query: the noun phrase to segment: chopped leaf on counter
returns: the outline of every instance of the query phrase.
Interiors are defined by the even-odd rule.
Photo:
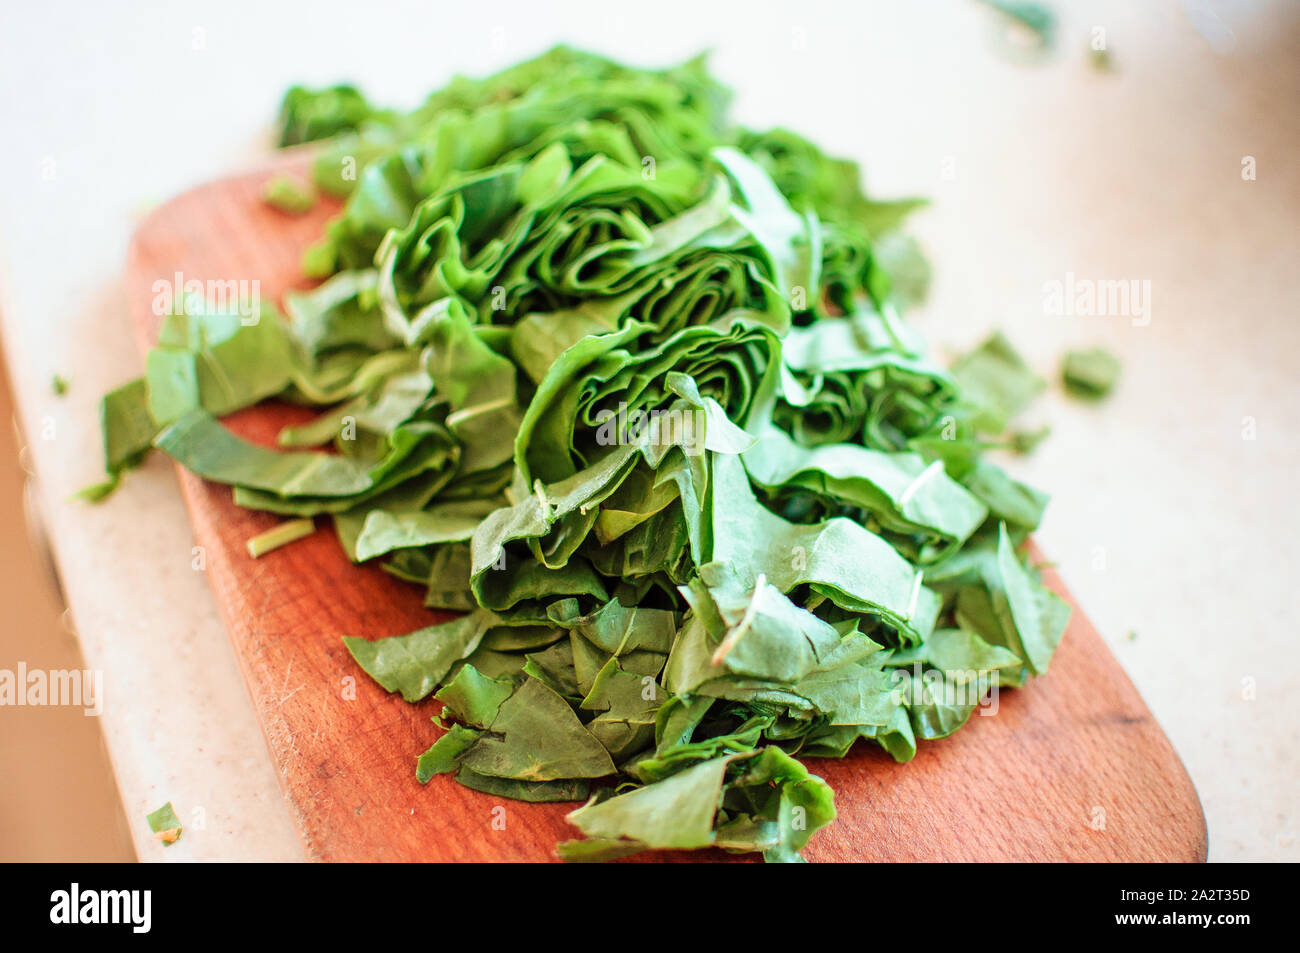
[[[146,819],[155,838],[161,841],[165,846],[169,846],[177,841],[180,837],[183,829],[170,801],[158,809],[147,815]]]
[[[248,544],[253,557],[309,531],[317,514],[331,520],[346,555],[422,587],[428,608],[462,613],[405,634],[354,633],[343,640],[354,661],[386,691],[439,704],[415,778],[527,801],[586,801],[568,816],[583,836],[558,848],[567,860],[600,860],[648,850],[718,848],[790,862],[835,815],[832,790],[796,758],[845,756],[859,741],[902,761],[966,723],[986,689],[1017,685],[1046,669],[1068,613],[1016,549],[1040,521],[1047,498],[984,459],[986,449],[1036,439],[1006,432],[1007,423],[1044,385],[999,335],[948,370],[932,359],[901,311],[924,295],[929,266],[900,228],[919,200],[881,201],[863,194],[858,167],[785,130],[751,131],[728,121],[728,94],[697,59],[666,70],[635,69],[563,46],[483,80],[458,78],[409,114],[373,108],[353,87],[289,91],[282,110],[282,143],[319,140],[315,186],[346,201],[303,260],[318,285],[248,318],[192,304],[167,318],[143,376],[103,400],[107,481],[99,497],[155,446],[203,478],[230,485],[238,505],[292,518]],[[315,418],[279,432],[276,449],[239,440],[219,418],[272,396],[317,409]],[[956,702],[931,686],[977,688]],[[343,157],[355,159],[357,176],[340,175]]]
[[[151,450],[154,438],[160,428],[150,413],[148,387],[144,378],[138,378],[106,394],[100,404],[100,418],[104,457],[107,477],[103,482],[89,486],[80,491],[79,496],[92,502],[104,499],[116,489],[124,472],[140,465]]]
[[[1109,48],[1104,45],[1098,46],[1090,42],[1088,48],[1089,60],[1093,68],[1099,72],[1109,73],[1114,72],[1116,68],[1113,56]]]
[[[1029,0],[980,0],[986,5],[997,11],[1011,22],[1025,29],[1040,47],[1049,48],[1054,44],[1058,17],[1051,7]]]
[[[1008,434],[1008,446],[1015,452],[1021,454],[1032,453],[1051,433],[1051,427],[1045,425],[1035,430],[1029,431],[1013,431]]]
[[[1065,355],[1062,373],[1064,385],[1069,392],[1077,396],[1096,399],[1104,397],[1114,388],[1121,371],[1120,359],[1100,347],[1083,350],[1071,351]]]

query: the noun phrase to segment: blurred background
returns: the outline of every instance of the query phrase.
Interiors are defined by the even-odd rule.
[[[136,859],[98,720],[73,707],[6,707],[0,714],[0,860],[77,861],[124,861]],[[4,363],[0,365],[0,471],[0,606],[4,606],[0,630],[0,668],[14,670],[18,660],[25,660],[29,669],[80,670],[86,666],[65,606],[38,514],[30,510],[26,502],[30,455],[15,422],[10,386]]]
[[[9,369],[0,386],[0,665],[103,670],[109,701],[99,719],[66,709],[0,709],[0,858],[295,859],[301,852],[206,581],[188,568],[192,538],[170,466],[154,459],[105,507],[68,503],[68,495],[99,476],[96,400],[141,368],[118,283],[127,241],[142,212],[182,190],[265,158],[278,99],[287,85],[356,81],[375,102],[408,108],[456,72],[483,75],[563,41],[641,65],[663,65],[711,48],[713,70],[735,90],[738,122],[787,126],[862,164],[872,195],[930,197],[912,227],[935,269],[929,301],[914,317],[940,355],[958,352],[1000,327],[1052,386],[1027,423],[1051,425],[1052,436],[1011,470],[1054,495],[1039,539],[1180,752],[1204,802],[1212,860],[1295,860],[1300,852],[1295,684],[1300,652],[1286,608],[1300,558],[1300,508],[1294,501],[1300,353],[1296,271],[1300,244],[1300,3],[1263,0],[1048,1],[1055,25],[1046,47],[995,5],[971,0],[900,2],[447,4],[128,3],[108,5],[50,3],[9,12],[0,42],[0,128],[0,333]],[[1044,288],[1069,277],[1150,282],[1149,320],[1048,314]],[[1058,384],[1065,349],[1105,345],[1125,363],[1118,389],[1102,404],[1069,400]],[[208,820],[164,855],[142,818],[168,799]],[[23,513],[21,488],[30,470],[50,554]],[[70,381],[65,396],[53,393],[55,374]]]

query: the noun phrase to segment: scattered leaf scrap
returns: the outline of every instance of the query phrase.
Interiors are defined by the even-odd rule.
[[[257,558],[290,543],[306,537],[315,531],[314,521],[309,518],[300,518],[286,521],[275,527],[249,539],[245,545],[250,556]]]
[[[177,841],[180,837],[183,829],[170,801],[158,809],[147,815],[146,819],[156,839],[160,840],[164,845],[169,846]]]
[[[264,188],[263,199],[270,206],[286,213],[295,215],[304,214],[312,209],[316,203],[316,197],[310,189],[291,176],[284,174],[279,174],[272,177]]]
[[[1118,380],[1121,370],[1120,360],[1102,347],[1068,352],[1065,357],[1062,370],[1063,382],[1067,390],[1074,395],[1089,398],[1101,398],[1109,394]]]

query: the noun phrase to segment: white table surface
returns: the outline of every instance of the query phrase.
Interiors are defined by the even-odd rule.
[[[1300,5],[1293,2],[1065,4],[1056,55],[1044,66],[1013,65],[993,42],[990,11],[970,1],[895,3],[448,3],[222,3],[33,4],[6,13],[0,32],[0,327],[40,485],[41,504],[88,663],[106,673],[105,735],[142,860],[299,859],[303,855],[205,578],[191,568],[191,531],[170,464],[155,459],[100,508],[66,501],[100,471],[95,403],[104,390],[140,372],[118,279],[128,239],[141,210],[173,193],[254,162],[268,149],[270,121],[285,85],[355,79],[378,101],[409,106],[455,71],[485,73],[563,40],[651,66],[713,47],[715,71],[737,90],[737,116],[754,125],[786,124],[864,163],[873,194],[932,196],[915,226],[936,267],[932,298],[918,319],[938,349],[962,348],[997,326],[1052,380],[1064,348],[1101,342],[1124,357],[1124,380],[1108,402],[1088,407],[1052,391],[1029,416],[1052,424],[1053,437],[1013,468],[1055,496],[1039,538],[1165,728],[1197,784],[1209,823],[1211,860],[1300,857],[1295,681],[1300,650],[1289,612],[1300,537],[1294,482],[1300,328],[1297,318],[1297,224],[1300,220]],[[1077,278],[1151,281],[1151,322],[1139,327],[1127,317],[1056,317],[1044,313],[1044,282]],[[170,798],[188,829],[166,852],[147,834],[142,815]],[[1086,51],[1092,27],[1104,26],[1117,71],[1094,70]],[[56,400],[49,385],[56,372],[73,380],[69,395]],[[1245,155],[1256,157],[1257,179],[1242,180]]]

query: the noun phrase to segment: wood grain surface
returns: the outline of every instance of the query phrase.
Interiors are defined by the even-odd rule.
[[[429,721],[439,703],[408,704],[376,685],[356,666],[341,642],[345,634],[373,638],[404,633],[447,616],[422,607],[423,591],[370,566],[351,566],[323,519],[314,535],[254,561],[244,549],[247,538],[275,525],[280,518],[235,507],[229,489],[177,469],[209,576],[309,859],[339,861],[553,861],[555,843],[575,835],[563,817],[574,805],[536,805],[500,799],[466,789],[444,775],[423,786],[414,779],[414,760],[440,733]],[[810,759],[806,762],[835,788],[838,820],[811,841],[804,854],[812,861],[1202,861],[1207,853],[1206,828],[1196,792],[1167,738],[1096,631],[1077,607],[1049,673],[1019,690],[1001,692],[993,717],[976,716],[952,738],[922,744],[913,762],[899,766],[882,751],[861,743],[844,760]],[[308,286],[299,269],[299,256],[339,206],[327,201],[300,218],[279,213],[260,202],[262,184],[277,170],[306,175],[308,156],[291,150],[256,172],[200,187],[158,208],[140,227],[129,249],[125,289],[142,350],[157,334],[153,283],[160,280],[258,280],[263,299]],[[227,426],[247,439],[270,445],[281,426],[311,417],[304,409],[271,403],[227,417]],[[658,860],[729,860],[731,855],[710,851],[653,855]],[[1044,576],[1053,590],[1070,599],[1060,579],[1050,569]]]

